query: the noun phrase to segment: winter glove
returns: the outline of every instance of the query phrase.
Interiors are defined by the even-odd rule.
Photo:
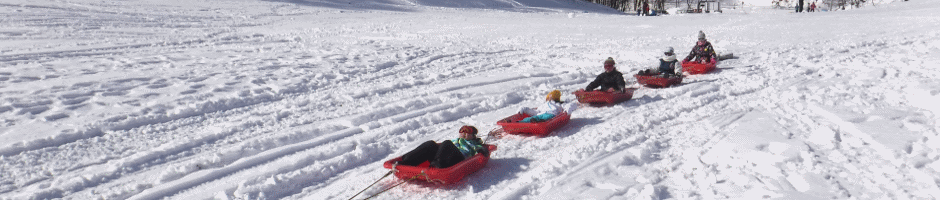
[[[527,111],[530,109],[527,107],[521,107],[519,111],[516,112],[519,114],[527,114]]]
[[[480,149],[478,153],[483,155],[487,157],[491,156],[490,155],[490,153],[487,147],[485,146],[481,149]]]

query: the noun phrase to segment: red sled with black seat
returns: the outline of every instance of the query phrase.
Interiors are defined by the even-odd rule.
[[[528,134],[542,137],[547,135],[553,131],[567,124],[570,119],[570,115],[566,112],[562,112],[562,113],[546,121],[530,123],[520,122],[519,121],[530,116],[523,113],[518,113],[498,121],[497,124],[501,126],[506,133],[513,134]]]
[[[637,82],[648,87],[661,88],[668,87],[672,85],[678,84],[682,82],[683,76],[675,76],[666,78],[661,75],[657,74],[637,74],[635,75]]]
[[[615,104],[624,101],[631,100],[634,90],[629,88],[622,92],[591,91],[578,91],[571,93],[575,95],[580,103],[591,104]]]
[[[712,59],[712,61],[708,63],[702,63],[693,61],[687,62],[683,62],[681,63],[683,71],[688,73],[691,74],[701,74],[706,73],[712,71],[717,68],[716,67],[718,60],[719,59]]]
[[[434,183],[446,185],[450,185],[459,182],[462,178],[483,168],[489,160],[489,156],[479,153],[466,159],[455,165],[445,168],[438,168],[430,167],[430,162],[425,162],[417,166],[397,165],[396,163],[403,159],[399,157],[389,160],[384,163],[384,168],[392,170],[395,176],[404,180],[423,180]],[[497,149],[495,145],[483,144],[489,150],[490,154]]]

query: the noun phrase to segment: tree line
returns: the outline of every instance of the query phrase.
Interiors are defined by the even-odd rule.
[[[858,8],[864,5],[865,3],[870,2],[874,3],[873,1],[867,0],[804,0],[804,3],[808,4],[816,1],[818,5],[823,5],[827,8],[831,10],[840,9],[844,10],[847,6],[852,7]],[[795,5],[799,0],[772,0],[772,5],[779,7],[788,8]]]
[[[687,5],[688,8],[696,8],[701,0],[582,0],[584,1],[607,6],[618,10],[622,12],[634,12],[642,8],[642,4],[649,4],[651,9],[661,11],[666,10],[665,5],[668,3],[674,3],[678,6],[683,3]],[[857,8],[862,6],[868,2],[874,2],[871,0],[803,0],[807,4],[813,2],[817,2],[818,5],[823,5],[831,10],[838,9],[844,9],[848,6]],[[768,0],[774,5],[780,7],[786,7],[793,6],[799,0]],[[712,0],[713,3],[716,0]]]
[[[607,6],[618,10],[622,12],[633,12],[639,9],[642,9],[642,4],[650,4],[650,9],[655,10],[665,10],[665,4],[668,0],[583,0],[585,1],[593,3]]]
[[[666,4],[672,4],[674,3],[677,8],[683,5],[690,9],[696,8],[700,8],[701,3],[708,2],[715,3],[723,0],[582,0],[584,1],[607,6],[618,10],[624,12],[634,12],[642,8],[643,4],[649,4],[651,10],[664,11],[666,10]]]

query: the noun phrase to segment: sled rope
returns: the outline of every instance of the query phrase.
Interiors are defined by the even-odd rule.
[[[426,170],[431,168],[427,168],[427,169],[421,171],[423,172],[419,175],[424,175],[425,180],[428,182],[438,184],[443,184],[446,183],[442,180],[438,179],[434,179],[430,178],[428,174],[426,174]]]
[[[367,200],[379,195],[385,192],[402,184],[413,180],[417,179],[421,174],[413,176],[412,177],[406,180],[400,182],[377,193],[370,196],[362,200]],[[422,171],[422,174],[426,176],[428,175]]]
[[[490,137],[502,133],[509,133],[513,131],[516,131],[526,129],[524,128],[515,128],[507,130],[503,128],[495,128],[488,133],[486,138],[484,139],[483,144],[486,144]]]
[[[386,177],[390,175],[394,172],[394,170],[390,170],[390,171],[380,178],[373,183],[371,184],[367,187],[360,191],[356,194],[348,199],[348,200],[352,200],[354,198],[359,195],[366,190],[370,188],[377,183]],[[394,164],[397,165],[397,163]],[[392,168],[395,169],[395,167]]]
[[[491,136],[492,136],[498,133],[502,128],[497,127],[489,131],[486,137],[483,141],[484,146],[487,143]]]
[[[426,180],[430,180],[428,181],[433,180],[426,174],[426,170],[430,168],[428,168],[423,170],[422,170],[420,175],[424,175],[425,179]]]

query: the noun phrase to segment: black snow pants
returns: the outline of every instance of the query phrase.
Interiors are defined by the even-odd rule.
[[[403,155],[399,164],[403,165],[416,166],[426,161],[430,162],[430,167],[441,168],[446,168],[454,165],[464,160],[465,159],[462,153],[456,147],[451,140],[446,140],[440,144],[433,141],[427,141],[411,151]]]

